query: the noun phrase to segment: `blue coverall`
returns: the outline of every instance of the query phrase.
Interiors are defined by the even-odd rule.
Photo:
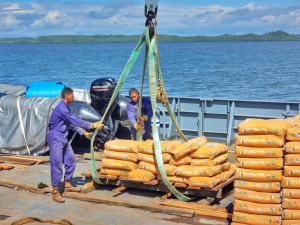
[[[86,131],[83,129],[90,129],[91,123],[81,120],[76,117],[72,114],[70,109],[68,105],[62,100],[56,107],[53,112],[50,118],[49,125],[49,132],[47,136],[47,141],[50,148],[51,181],[52,186],[58,186],[60,185],[63,173],[62,167],[65,165],[65,174],[64,179],[68,181],[72,179],[75,169],[76,165],[76,159],[73,150],[71,146],[68,142],[68,132],[70,126],[77,132],[81,135]]]
[[[143,124],[143,140],[152,139],[152,134],[151,119],[153,115],[153,113],[150,100],[145,98],[142,98],[142,102],[141,113],[148,116],[148,121],[144,121]],[[133,101],[131,101],[131,102],[127,104],[127,111],[128,117],[131,123],[131,133],[134,140],[136,140],[136,130],[134,127],[134,126],[137,122],[138,108],[138,104]]]

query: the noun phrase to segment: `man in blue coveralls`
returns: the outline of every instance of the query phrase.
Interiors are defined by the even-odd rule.
[[[52,114],[50,118],[49,125],[49,132],[47,136],[47,140],[50,150],[51,179],[51,183],[53,187],[52,197],[54,201],[61,203],[65,201],[59,192],[59,188],[63,174],[62,166],[65,165],[64,186],[64,192],[80,192],[81,188],[72,186],[71,181],[75,170],[76,164],[76,159],[72,148],[67,139],[70,126],[77,132],[81,135],[85,135],[90,140],[93,134],[94,133],[88,133],[84,130],[89,129],[98,129],[99,131],[103,128],[103,124],[100,124],[100,122],[94,123],[90,123],[79,119],[72,114],[68,105],[68,104],[73,102],[74,94],[72,89],[67,87],[62,90],[62,101],[57,105]]]
[[[139,119],[140,124],[139,122],[138,124],[137,118],[138,114],[139,94],[139,93],[135,88],[131,88],[129,91],[129,95],[132,100],[131,102],[127,104],[127,111],[128,117],[131,123],[131,132],[133,140],[136,140],[136,131],[140,129],[144,130],[143,131],[143,140],[152,139],[152,134],[151,119],[153,115],[150,99],[142,98],[141,116]]]

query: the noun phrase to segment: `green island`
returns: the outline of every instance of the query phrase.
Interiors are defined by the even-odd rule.
[[[71,43],[113,43],[138,42],[140,38],[140,35],[53,35],[49,36],[42,36],[35,38],[28,38],[24,37],[16,38],[0,38],[0,44],[48,44]],[[171,35],[159,34],[158,36],[159,42],[231,42],[266,41],[300,41],[300,35],[292,34],[282,31],[277,31],[273,32],[269,32],[262,35],[252,33],[241,35],[237,35],[225,34],[217,36],[206,36],[202,35],[196,36],[183,36]]]

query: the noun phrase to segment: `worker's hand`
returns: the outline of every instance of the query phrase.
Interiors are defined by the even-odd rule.
[[[93,133],[91,133],[85,132],[84,136],[88,139],[91,140],[93,135]]]
[[[148,121],[148,116],[146,115],[142,115],[144,116],[139,117],[139,121],[141,122]]]
[[[95,122],[97,123],[92,123],[91,128],[96,129],[99,131],[101,131],[104,126],[104,124],[99,123],[101,122]]]
[[[138,130],[143,128],[143,124],[139,123],[136,123],[134,126],[135,129]]]

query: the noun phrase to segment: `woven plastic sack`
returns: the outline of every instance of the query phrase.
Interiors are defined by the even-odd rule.
[[[283,198],[282,201],[282,207],[285,209],[287,209],[300,210],[300,199],[291,199]]]
[[[192,159],[191,164],[193,166],[214,166],[219,165],[225,163],[228,159],[228,153],[221,155],[211,160],[212,159]]]
[[[227,146],[223,144],[215,143],[206,143],[197,150],[198,151],[193,152],[190,154],[191,158],[196,159],[213,159],[218,156],[224,154],[228,152],[228,146]]]
[[[216,177],[190,177],[189,180],[189,186],[192,187],[211,188],[212,188],[218,184]]]
[[[153,142],[154,144],[153,140],[147,140],[143,142],[140,142],[139,144],[139,148],[138,152],[140,153],[149,154],[154,154],[154,146]]]
[[[227,177],[226,178],[225,180],[229,179],[231,177],[235,174],[237,166],[236,168],[236,165],[232,164],[229,171],[222,172],[221,174]]]
[[[278,170],[283,168],[283,159],[281,158],[236,158],[236,163],[237,167],[242,168],[248,169],[271,170]]]
[[[179,166],[186,165],[190,165],[191,161],[191,157],[187,155],[188,156],[182,157],[184,158],[177,159],[171,158],[171,160],[169,162],[170,165],[173,165],[178,167]]]
[[[295,189],[283,188],[281,192],[282,198],[298,199],[300,199],[300,189]]]
[[[300,189],[300,178],[296,177],[283,177],[281,182],[281,186],[284,188],[296,189]]]
[[[287,140],[290,141],[300,141],[300,127],[294,127],[296,128],[291,128],[287,130],[286,137]]]
[[[179,183],[189,184],[189,179],[188,177],[176,176],[167,176],[167,177],[170,182]],[[163,180],[160,174],[157,175],[157,180]]]
[[[285,148],[286,153],[293,154],[300,154],[300,142],[287,142],[285,145],[284,150]]]
[[[137,169],[128,173],[128,178],[130,181],[139,182],[149,182],[155,179],[156,176],[152,173],[149,171],[141,169]]]
[[[300,166],[300,154],[286,154],[284,157],[284,162],[286,166]]]
[[[205,166],[180,166],[178,167],[177,168],[176,175],[188,177],[210,177],[215,176],[221,173],[222,171],[222,166],[209,167]]]
[[[287,177],[300,177],[300,167],[298,166],[284,166],[284,176]]]
[[[299,117],[300,114],[294,117],[289,118],[288,120],[293,123],[293,124],[295,127],[299,127],[300,125],[300,115]]]
[[[105,150],[104,152],[104,156],[107,158],[121,160],[133,162],[137,162],[138,160],[137,155],[138,154],[134,153],[118,152]]]
[[[257,192],[249,190],[243,189],[235,188],[233,197],[239,200],[247,201],[256,203],[269,204],[280,204],[282,199],[280,193],[273,193]]]
[[[105,168],[117,169],[128,170],[135,170],[138,166],[137,164],[132,162],[120,160],[108,159],[103,159],[102,162],[102,167]]]
[[[281,181],[282,177],[282,170],[255,170],[238,168],[236,170],[236,178],[239,180],[253,181],[262,182],[276,182]]]
[[[281,216],[271,216],[267,215],[249,214],[235,211],[233,212],[232,221],[240,223],[255,225],[261,224],[268,225],[281,225],[281,220],[282,222]]]
[[[136,141],[130,140],[125,140],[117,139],[119,140],[114,140],[106,142],[105,145],[105,150],[121,152],[137,153],[139,149],[139,143],[141,143]]]
[[[285,220],[300,220],[300,210],[294,210],[286,209],[283,211],[282,218]]]
[[[182,142],[180,141],[161,141],[160,144],[162,152],[166,153],[173,154],[174,150],[182,144]]]
[[[244,158],[283,158],[284,148],[264,148],[248,147],[236,146],[235,151],[237,157]]]
[[[102,166],[100,170],[101,174],[113,175],[118,176],[122,176],[127,177],[129,172],[131,171],[118,169],[114,169],[104,168]]]
[[[159,169],[157,165],[141,161],[139,164],[139,168],[142,169],[149,171],[155,174],[160,174]],[[169,165],[170,164],[164,164],[164,166],[167,176],[171,176],[175,175],[177,167]]]
[[[229,171],[232,164],[229,162],[225,162],[227,163],[222,164],[222,172],[224,172]]]
[[[281,189],[281,183],[279,182],[255,182],[239,180],[235,180],[234,183],[234,187],[237,188],[249,190],[250,190],[258,192],[279,193]]]
[[[282,220],[282,225],[299,225],[300,224],[300,220]]]
[[[273,120],[253,119],[247,119],[238,125],[238,134],[241,135],[274,135],[278,136],[285,137],[286,131],[287,129],[292,127],[293,125],[292,121],[285,120],[271,119]]]
[[[138,160],[154,164],[157,164],[156,160],[155,155],[144,154],[142,153],[138,153],[137,156],[138,156]],[[171,157],[171,155],[167,153],[163,153],[165,154],[162,154],[163,159],[163,163],[166,163],[170,161]]]
[[[235,200],[234,205],[234,211],[245,213],[255,214],[262,215],[271,215],[278,216],[282,215],[282,208],[280,204],[264,204],[249,202],[250,201]]]
[[[237,135],[236,138],[236,144],[237,146],[256,147],[264,147],[269,148],[276,147],[274,148],[283,147],[285,143],[285,139],[284,138],[272,135]]]
[[[177,159],[181,158],[190,153],[194,151],[195,151],[206,143],[207,143],[207,140],[205,136],[203,136],[201,137],[195,138],[188,141],[177,147],[173,152],[175,159]]]

